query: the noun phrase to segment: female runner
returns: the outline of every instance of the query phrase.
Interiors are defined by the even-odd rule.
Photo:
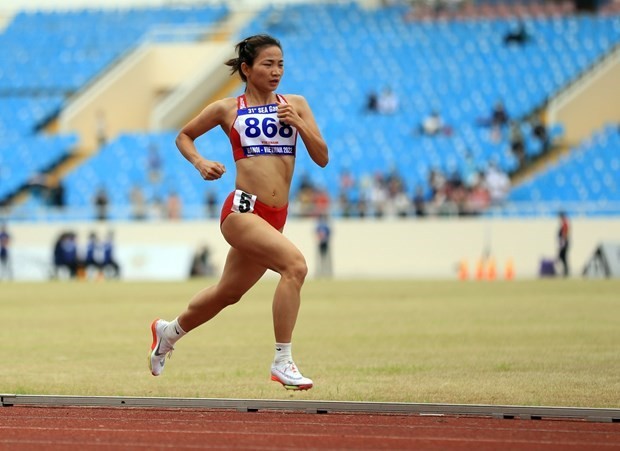
[[[227,198],[222,207],[220,223],[221,232],[230,246],[223,272],[217,284],[202,290],[191,299],[187,308],[171,322],[156,318],[151,325],[152,337],[149,365],[153,375],[158,376],[163,371],[166,355],[172,351],[177,340],[187,333],[210,320],[226,307],[235,303],[270,269],[281,275],[273,297],[272,310],[275,341],[275,356],[271,366],[271,379],[292,390],[308,390],[314,382],[300,373],[293,360],[291,346],[293,332],[300,306],[300,294],[307,272],[306,260],[296,246],[281,233],[285,224],[296,154],[297,135],[301,137],[312,160],[322,168],[328,164],[328,148],[319,130],[307,101],[300,95],[275,93],[284,73],[283,51],[278,40],[268,35],[257,35],[246,38],[236,45],[237,56],[226,63],[246,84],[245,93],[237,98],[225,98],[209,105],[181,129],[175,142],[181,153],[196,169],[204,180],[218,180],[227,170],[221,163],[204,158],[197,150],[194,143],[197,138],[218,126],[229,136],[236,167],[235,189]]]

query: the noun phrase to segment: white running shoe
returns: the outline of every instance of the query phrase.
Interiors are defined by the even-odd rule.
[[[151,323],[152,340],[151,350],[149,353],[149,367],[153,376],[158,376],[163,372],[166,356],[170,357],[174,348],[164,336],[164,329],[168,323],[167,321],[160,319],[156,319]]]
[[[303,376],[296,367],[295,363],[291,361],[277,364],[272,364],[271,369],[271,380],[281,383],[287,390],[307,390],[313,387],[313,381],[310,379]]]

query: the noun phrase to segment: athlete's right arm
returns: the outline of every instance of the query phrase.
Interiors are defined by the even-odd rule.
[[[210,104],[204,109],[181,129],[175,141],[177,147],[181,153],[199,172],[204,180],[215,180],[220,178],[226,171],[225,167],[221,163],[205,159],[199,152],[196,147],[194,142],[197,138],[219,125],[225,126],[226,121],[230,103],[229,99],[223,99]]]

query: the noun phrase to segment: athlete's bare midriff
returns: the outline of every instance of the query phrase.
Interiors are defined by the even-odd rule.
[[[290,188],[294,167],[295,157],[291,156],[286,156],[264,155],[238,160],[236,163],[236,188],[240,189],[249,193],[256,195],[261,202],[275,208],[285,206],[289,201],[289,196]]]

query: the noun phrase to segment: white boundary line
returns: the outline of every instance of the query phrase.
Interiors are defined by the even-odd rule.
[[[121,407],[226,409],[247,412],[269,410],[302,411],[308,413],[328,413],[332,412],[349,413],[389,413],[431,415],[456,415],[487,416],[495,418],[511,419],[516,418],[533,420],[546,418],[561,419],[578,419],[599,422],[620,422],[620,409],[598,408],[489,405],[430,404],[422,403],[397,403],[332,401],[235,399],[197,398],[112,397],[102,396],[68,396],[0,394],[1,407],[20,406],[55,406]]]

